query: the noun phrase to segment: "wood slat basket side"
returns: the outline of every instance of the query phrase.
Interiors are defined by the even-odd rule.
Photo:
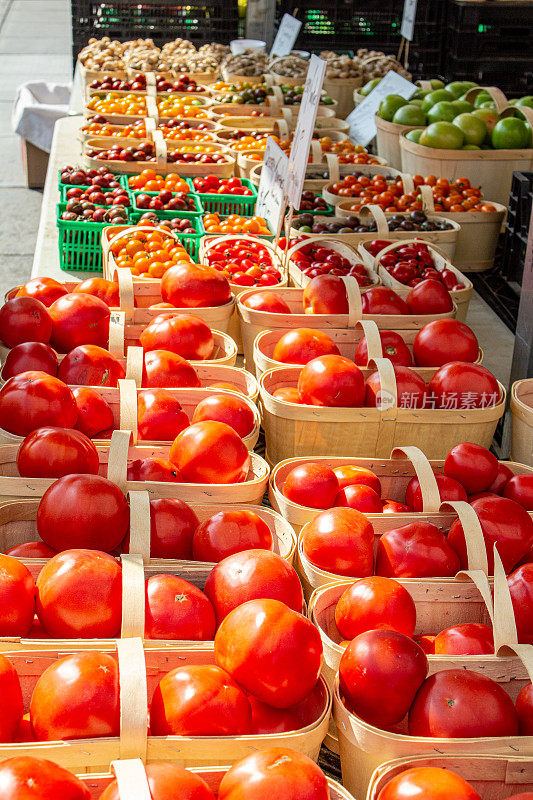
[[[510,404],[511,412],[511,448],[512,458],[533,467],[533,378],[518,381],[512,384]]]

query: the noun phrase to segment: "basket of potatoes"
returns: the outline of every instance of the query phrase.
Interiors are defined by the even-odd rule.
[[[359,62],[348,55],[339,55],[333,52],[324,52],[319,56],[328,62],[323,87],[328,95],[337,101],[336,115],[344,120],[354,107],[353,92],[362,85],[362,72]]]

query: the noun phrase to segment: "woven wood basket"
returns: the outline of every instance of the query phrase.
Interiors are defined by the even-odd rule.
[[[510,403],[511,415],[511,448],[512,458],[533,467],[533,379],[523,379],[512,384]]]

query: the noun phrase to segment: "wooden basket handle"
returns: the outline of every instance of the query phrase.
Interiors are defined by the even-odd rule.
[[[280,108],[281,104],[278,95],[274,94],[268,96],[267,99],[266,109],[267,109],[270,116],[274,117],[278,117],[281,113]]]
[[[134,290],[133,277],[129,268],[116,268],[114,276],[119,288],[120,309],[132,314],[134,310]]]
[[[167,144],[163,136],[162,131],[158,129],[154,132],[153,136],[153,140],[155,148],[156,162],[159,168],[165,167],[167,164]]]
[[[509,104],[507,108],[502,111],[500,116],[503,117],[514,116],[514,111],[520,111],[525,117],[527,122],[533,130],[533,109],[529,107],[525,106],[518,106]]]
[[[455,579],[460,580],[466,578],[472,581],[480,593],[482,597],[490,617],[493,629],[493,635],[495,635],[494,614],[494,609],[491,590],[487,575],[482,570],[462,570],[456,574]]]
[[[434,197],[433,194],[432,187],[427,185],[422,185],[418,187],[418,189],[421,195],[422,204],[424,213],[429,214],[435,213]]]
[[[471,505],[465,501],[446,501],[441,504],[440,510],[446,510],[453,509],[457,514],[462,526],[465,540],[468,566],[469,570],[480,570],[488,576],[488,562],[485,542],[479,518]]]
[[[415,191],[415,187],[413,177],[410,173],[400,172],[399,176],[402,180],[404,190],[404,194],[409,194]]]
[[[383,412],[392,409],[397,410],[398,404],[398,400],[396,379],[393,364],[389,359],[383,358],[374,358],[369,361],[369,366],[374,363],[380,379],[380,401],[377,409]]]
[[[141,389],[144,364],[144,351],[142,347],[138,346],[130,346],[127,351],[126,364],[126,379],[134,381],[137,387]]]
[[[294,122],[294,119],[291,108],[286,106],[281,107],[281,112],[284,119],[289,126],[293,126]]]
[[[152,139],[157,127],[156,122],[152,117],[145,117],[144,122],[146,132]]]
[[[147,718],[148,702],[146,664],[142,639],[138,638],[117,639],[117,648],[120,684],[120,759],[139,758],[145,763],[147,751]]]
[[[114,311],[113,309],[110,313],[109,324],[109,330],[108,351],[114,356],[120,358],[124,357],[125,323],[125,312],[120,310]]]
[[[138,432],[137,426],[138,424],[138,407],[137,388],[135,380],[123,378],[118,380],[119,398],[119,404],[120,410],[119,415],[120,425],[120,429],[129,431],[132,435],[133,444],[137,444]]]
[[[323,159],[323,155],[322,148],[319,141],[312,138],[310,148],[311,159],[310,163],[321,163]]]
[[[276,102],[279,107],[283,106],[284,102],[284,98],[283,93],[279,85],[274,85],[268,88],[272,90],[271,94],[268,94],[269,99],[275,98]]]
[[[498,652],[499,648],[504,645],[518,645],[518,640],[517,625],[507,578],[503,564],[497,548],[497,544],[495,542],[493,546],[494,564],[494,618],[493,623],[495,652]]]
[[[410,460],[414,468],[416,476],[419,481],[422,496],[423,512],[428,513],[438,512],[441,505],[440,494],[434,472],[430,463],[423,452],[417,446],[403,446],[399,447],[395,447],[391,454],[391,459],[395,460],[405,456]]]
[[[325,155],[328,168],[329,176],[332,183],[338,182],[340,175],[340,169],[338,156],[334,154],[330,153],[326,153]]]
[[[150,71],[151,72],[148,72],[144,73],[146,81],[146,87],[151,86],[155,87],[156,86],[156,82],[155,73]]]
[[[138,554],[146,561],[150,560],[151,534],[150,498],[147,491],[142,490],[140,491],[129,491],[128,494],[130,510],[130,526],[129,553]]]
[[[290,139],[290,130],[288,121],[284,118],[285,119],[275,119],[275,127],[277,130],[280,139],[287,141],[291,140]]]
[[[376,358],[384,358],[380,333],[377,325],[374,320],[366,320],[358,319],[355,324],[355,327],[360,327],[363,331],[367,346],[367,362]]]
[[[127,465],[129,449],[132,435],[132,431],[122,430],[113,430],[109,447],[107,476],[108,480],[115,484],[125,493],[127,482]]]
[[[376,222],[377,230],[377,235],[382,237],[390,235],[388,222],[384,212],[379,205],[373,204],[368,205],[364,205],[360,208],[359,215],[361,219],[371,217]]]
[[[361,319],[363,314],[361,293],[359,285],[356,279],[352,276],[340,276],[345,286],[348,303],[348,326],[353,327]]]
[[[111,762],[111,767],[116,779],[119,797],[123,800],[152,800],[152,796],[150,790],[145,768],[141,759],[125,759],[118,761]]]
[[[125,639],[138,637],[144,639],[145,623],[145,585],[143,557],[134,550],[130,553],[125,553],[121,555],[122,571],[122,603],[121,638]],[[130,519],[131,517],[131,505],[130,507]]]
[[[500,114],[510,105],[505,95],[498,87],[489,86],[487,87],[474,87],[468,90],[465,96],[465,100],[471,102],[480,92],[485,91],[488,93],[495,103],[498,114]]]
[[[159,112],[156,100],[157,99],[151,96],[146,96],[146,104],[147,116],[153,119],[157,123],[159,120]]]

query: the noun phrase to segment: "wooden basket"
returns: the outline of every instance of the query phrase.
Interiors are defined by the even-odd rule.
[[[376,175],[381,175],[387,178],[395,178],[403,175],[399,170],[384,164],[345,164],[339,165],[339,171],[338,176],[330,171],[330,182],[322,189],[322,195],[328,204],[335,206],[346,198],[336,194],[331,191],[331,186],[338,181],[340,177],[351,175],[357,172],[365,176],[372,177]]]
[[[362,80],[360,76],[348,78],[324,78],[323,88],[326,92],[326,94],[338,102],[338,106],[336,112],[338,116],[345,119],[352,110],[354,106],[353,97],[354,91],[362,85]]]
[[[511,448],[512,458],[529,466],[533,466],[533,379],[529,378],[514,382],[511,389],[510,405],[511,413]]]
[[[271,465],[288,458],[315,455],[373,457],[387,457],[394,447],[415,441],[428,458],[443,458],[454,445],[467,441],[490,447],[497,423],[504,413],[506,396],[504,387],[499,383],[500,396],[496,405],[477,409],[411,409],[398,407],[397,392],[393,366],[388,359],[375,359],[382,387],[382,396],[387,399],[384,408],[352,408],[322,407],[294,404],[272,397],[277,388],[296,387],[302,367],[290,366],[269,370],[262,375],[259,382],[262,407],[262,422],[266,439],[266,457]],[[362,370],[366,381],[373,369],[367,368]]]
[[[299,287],[304,287],[312,280],[306,276],[292,259],[293,254],[297,252],[309,244],[318,243],[337,253],[341,256],[349,260],[351,264],[361,263],[360,257],[357,251],[348,240],[351,238],[351,234],[342,234],[342,242],[334,233],[324,234],[304,235],[305,239],[289,248],[286,254],[288,268],[288,272],[292,286]],[[368,271],[368,276],[372,281],[372,285],[379,285],[381,281],[376,272],[371,267]],[[299,232],[291,228],[291,235],[297,236]],[[332,219],[316,217],[317,220],[324,219]],[[362,292],[366,289],[371,287],[362,287]]]
[[[374,117],[377,132],[376,143],[378,155],[384,158],[389,165],[397,169],[401,169],[401,153],[399,141],[399,135],[424,126],[404,125],[391,122],[383,119],[376,113]]]

